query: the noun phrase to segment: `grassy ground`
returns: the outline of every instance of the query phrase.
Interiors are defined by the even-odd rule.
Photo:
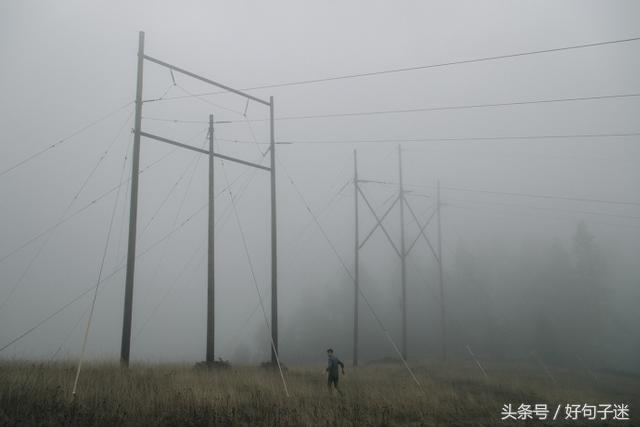
[[[206,371],[183,365],[133,365],[129,371],[112,364],[92,364],[83,368],[76,400],[70,396],[75,372],[72,363],[36,364],[17,361],[0,362],[0,425],[40,425],[248,425],[308,426],[359,425],[462,425],[476,426],[509,424],[500,421],[503,404],[547,403],[552,410],[560,403],[628,403],[632,422],[610,421],[609,425],[632,425],[640,402],[640,377],[611,373],[552,370],[555,382],[538,366],[505,363],[485,366],[490,377],[485,378],[475,365],[463,362],[444,365],[422,364],[413,368],[423,387],[416,386],[402,366],[394,365],[367,366],[355,370],[349,369],[340,382],[344,396],[328,393],[321,367],[291,368],[285,374],[291,396],[285,396],[278,373],[255,367],[240,367],[222,371]],[[545,425],[589,425],[587,421],[565,422],[562,417]],[[516,421],[513,425],[532,425],[531,421]],[[591,425],[604,425],[596,420]]]

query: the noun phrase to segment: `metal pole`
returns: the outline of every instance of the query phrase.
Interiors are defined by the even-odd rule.
[[[212,363],[215,359],[214,355],[215,339],[215,284],[214,261],[214,228],[215,224],[214,213],[214,125],[214,116],[209,114],[209,197],[208,220],[208,275],[207,298],[206,358],[206,363]]]
[[[407,360],[407,310],[406,287],[406,264],[405,241],[404,207],[405,202],[403,184],[402,159],[401,146],[398,144],[399,185],[400,199],[400,228],[401,240],[400,244],[401,266],[402,307],[402,354],[404,359]]]
[[[442,261],[442,242],[441,219],[441,210],[440,187],[440,182],[438,179],[437,186],[437,214],[438,236],[438,266],[439,274],[440,300],[441,333],[441,343],[442,359],[446,360],[447,356],[446,341],[445,309]]]
[[[144,42],[145,32],[139,31],[139,42],[137,72],[137,81],[135,107],[135,126],[133,146],[131,187],[129,231],[124,305],[122,338],[121,345],[121,364],[128,367],[130,354],[133,291],[136,250],[137,213],[138,197],[139,158],[140,156],[140,137],[142,110],[143,73],[144,51]]]
[[[357,157],[357,150],[354,150],[354,179],[355,213],[355,243],[354,282],[354,313],[353,336],[353,365],[354,367],[358,365],[358,328],[359,312],[358,308],[359,304],[359,226],[358,203],[358,180]]]
[[[274,103],[272,95],[269,102],[270,118],[270,162],[271,166],[270,175],[271,197],[271,331],[273,344],[271,354],[271,363],[275,365],[278,362],[276,354],[278,350],[278,319],[277,296],[277,232],[276,209],[276,168],[275,145],[274,120]]]

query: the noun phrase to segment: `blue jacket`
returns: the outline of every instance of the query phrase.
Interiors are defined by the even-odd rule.
[[[329,376],[334,377],[338,377],[339,375],[339,366],[341,367],[340,368],[344,369],[344,364],[336,357],[332,355],[328,357],[328,366],[326,370],[329,374]]]

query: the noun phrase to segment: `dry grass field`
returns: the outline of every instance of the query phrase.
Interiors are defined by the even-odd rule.
[[[285,373],[291,397],[285,397],[278,372],[255,367],[235,367],[222,371],[196,369],[189,365],[156,365],[136,364],[126,371],[111,363],[88,364],[81,375],[77,397],[73,400],[71,393],[74,376],[73,363],[30,363],[18,361],[0,362],[0,425],[37,426],[69,425],[73,426],[156,425],[183,426],[206,425],[282,426],[419,425],[456,425],[477,426],[500,425],[604,425],[601,421],[564,421],[563,417],[555,421],[500,421],[503,404],[546,403],[553,409],[559,404],[626,403],[630,405],[631,422],[611,421],[606,425],[632,425],[640,400],[640,378],[636,376],[603,372],[592,373],[552,369],[555,383],[539,365],[487,364],[488,379],[470,362],[450,362],[447,366],[431,363],[419,364],[413,368],[423,387],[416,386],[402,366],[396,365],[365,366],[354,370],[347,368],[347,375],[340,378],[344,396],[328,393],[321,366],[290,369]]]

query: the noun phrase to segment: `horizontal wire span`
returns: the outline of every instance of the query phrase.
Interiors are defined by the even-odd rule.
[[[542,104],[552,103],[588,101],[612,99],[619,99],[640,97],[640,93],[629,93],[623,94],[599,95],[578,97],[556,98],[515,101],[495,103],[485,103],[460,105],[397,109],[370,111],[335,113],[328,113],[293,116],[284,116],[275,118],[275,121],[306,120],[310,119],[341,118],[357,117],[375,115],[398,114],[404,114],[425,112],[489,108]],[[205,124],[209,122],[205,120],[187,120],[156,117],[143,117],[144,120],[188,124]],[[264,122],[270,120],[266,118],[261,119],[227,120],[216,121],[216,124],[224,124],[253,122]]]
[[[485,62],[534,55],[573,50],[638,41],[640,37],[629,38],[584,44],[566,46],[562,47],[491,56],[424,65],[418,66],[397,68],[360,73],[342,75],[316,79],[311,79],[247,87],[240,89],[244,91],[283,87],[313,84],[334,81],[405,72],[436,68],[465,64]],[[215,91],[196,94],[198,96],[203,96],[227,93],[223,91]],[[168,100],[185,98],[185,95],[180,97],[168,97],[163,100]]]
[[[604,133],[582,134],[535,135],[520,135],[498,136],[464,137],[445,137],[441,138],[429,137],[405,138],[365,139],[325,140],[281,140],[276,142],[276,144],[287,145],[321,144],[362,144],[385,143],[415,143],[438,142],[493,141],[526,140],[557,139],[602,138],[623,138],[627,137],[640,136],[640,132],[626,132],[622,133]],[[222,141],[233,143],[250,144],[254,144],[257,142],[246,140],[226,139],[218,138]],[[266,142],[258,142],[258,144],[269,144]]]

